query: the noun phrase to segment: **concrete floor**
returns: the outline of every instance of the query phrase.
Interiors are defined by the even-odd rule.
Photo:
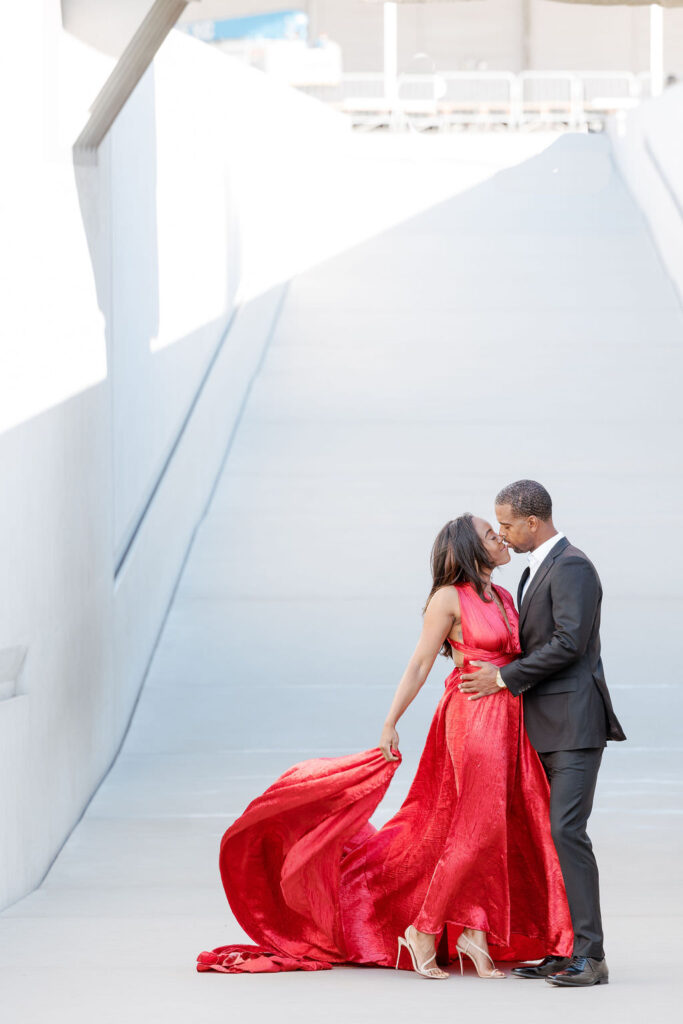
[[[355,137],[332,198],[315,212],[325,254],[295,277],[207,515],[196,537],[122,753],[40,889],[0,916],[0,988],[3,1019],[13,1024],[119,1022],[330,1021],[453,1019],[622,1021],[667,1018],[679,1010],[678,965],[682,918],[681,685],[678,675],[681,598],[679,392],[683,358],[683,313],[638,211],[615,173],[606,139],[595,136],[513,136],[493,134],[426,138]],[[217,870],[218,841],[228,824],[276,775],[301,757],[374,747],[391,695],[419,631],[432,538],[445,520],[467,509],[490,517],[495,490],[520,475],[539,477],[554,494],[557,524],[596,561],[605,586],[604,642],[607,676],[630,742],[607,750],[591,827],[602,876],[604,914],[612,985],[587,992],[568,992],[510,979],[489,987],[471,975],[432,987],[410,974],[349,967],[312,975],[233,977],[194,974],[197,952],[243,938],[225,902]],[[406,760],[377,815],[379,821],[397,808],[406,790],[449,664],[441,660],[399,729]],[[524,562],[516,558],[499,581],[513,589]]]

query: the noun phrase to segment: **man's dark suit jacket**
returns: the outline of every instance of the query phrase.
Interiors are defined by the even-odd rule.
[[[524,694],[524,720],[530,741],[538,752],[603,747],[607,740],[625,740],[625,735],[614,713],[602,666],[599,631],[602,590],[597,571],[584,553],[562,538],[551,550],[539,567],[520,601],[523,586],[529,574],[528,568],[522,576],[518,593],[520,641],[523,656],[500,670],[507,688],[516,696]]]

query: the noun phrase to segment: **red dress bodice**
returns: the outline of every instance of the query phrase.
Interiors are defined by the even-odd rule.
[[[493,586],[505,610],[507,617],[507,624],[496,601],[486,601],[479,596],[471,583],[456,584],[460,602],[463,642],[448,641],[453,648],[464,655],[465,664],[475,661],[487,661],[500,666],[507,664],[520,654],[521,650],[519,642],[518,615],[511,596],[505,589]]]

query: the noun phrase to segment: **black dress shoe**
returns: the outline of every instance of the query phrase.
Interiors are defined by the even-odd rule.
[[[571,960],[567,957],[546,956],[540,963],[536,965],[530,964],[512,969],[511,974],[517,977],[528,979],[542,979],[552,974],[557,973],[570,964]]]
[[[599,960],[594,958],[581,956],[574,956],[567,968],[547,976],[546,980],[549,984],[560,987],[584,987],[601,984],[607,984],[609,976],[605,959]]]

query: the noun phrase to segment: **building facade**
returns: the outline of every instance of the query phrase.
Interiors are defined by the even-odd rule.
[[[506,70],[605,70],[643,72],[649,69],[649,11],[647,7],[607,6],[562,3],[551,0],[466,0],[459,2],[400,4],[398,9],[399,71]],[[302,0],[297,6],[308,12],[310,39],[326,36],[341,45],[345,72],[372,72],[382,70],[383,4],[361,0]],[[182,21],[229,18],[259,11],[274,10],[289,6],[281,0],[204,0],[189,5]],[[664,10],[665,54],[665,75],[683,72],[683,8]]]

